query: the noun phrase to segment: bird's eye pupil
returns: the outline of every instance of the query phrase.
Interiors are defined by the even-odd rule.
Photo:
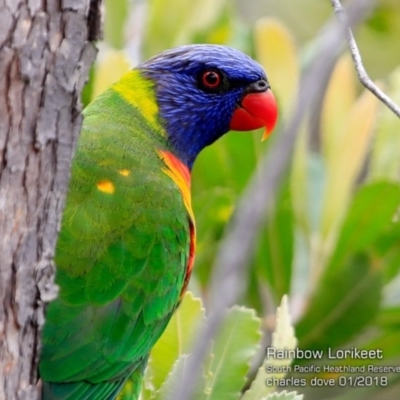
[[[218,72],[214,71],[207,71],[203,73],[202,78],[202,82],[205,87],[213,89],[218,87],[220,85],[221,81],[221,76]]]

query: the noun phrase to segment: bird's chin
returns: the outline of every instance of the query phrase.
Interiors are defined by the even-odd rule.
[[[267,91],[259,93],[249,93],[245,95],[240,103],[233,113],[230,123],[230,129],[238,131],[249,131],[265,127],[265,132],[262,138],[263,141],[271,134],[276,124],[278,115],[277,104],[274,96],[271,90],[269,88]]]

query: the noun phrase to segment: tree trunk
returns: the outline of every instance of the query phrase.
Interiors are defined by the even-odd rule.
[[[96,53],[93,43],[100,35],[100,0],[0,0],[0,399],[12,400],[17,399],[35,400],[40,398],[37,369],[40,347],[40,334],[44,319],[44,305],[56,296],[57,288],[53,283],[54,271],[52,260],[69,177],[70,163],[82,122],[80,97],[81,91]]]

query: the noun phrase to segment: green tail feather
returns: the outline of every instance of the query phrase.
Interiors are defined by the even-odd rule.
[[[125,382],[124,381],[93,384],[82,381],[81,382],[71,383],[52,383],[44,382],[43,385],[42,399],[45,400],[114,400]]]
[[[59,383],[43,382],[42,396],[42,400],[114,400],[118,398],[118,400],[137,400],[139,397],[144,370],[147,364],[147,356],[128,378],[113,382],[103,382],[96,384],[84,381],[67,383]]]

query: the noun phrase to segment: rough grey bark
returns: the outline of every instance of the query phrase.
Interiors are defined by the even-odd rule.
[[[82,121],[81,114],[80,94],[96,52],[92,41],[98,39],[100,22],[100,0],[0,0],[0,399],[25,399],[34,400],[40,398],[37,370],[44,305],[56,295],[52,262],[58,229],[69,177],[69,166]]]

